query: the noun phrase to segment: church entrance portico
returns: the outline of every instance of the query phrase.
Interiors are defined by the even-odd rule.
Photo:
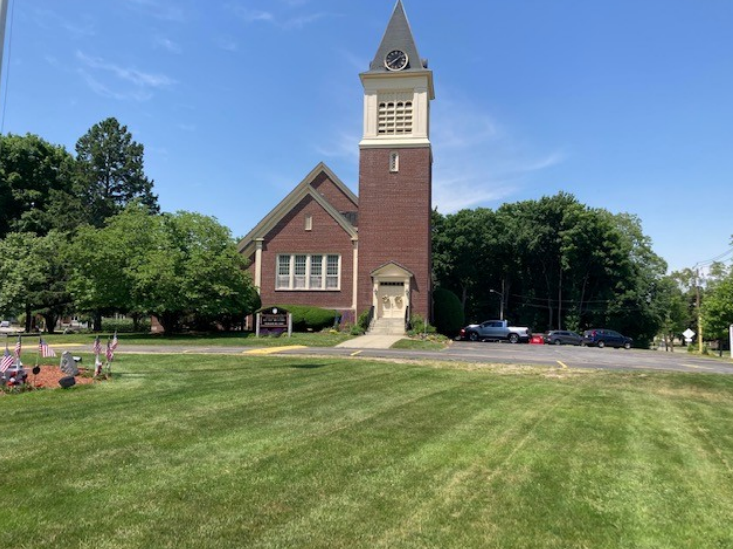
[[[381,267],[372,273],[372,277],[374,288],[374,307],[375,319],[406,320],[410,305],[410,284],[413,274],[396,263],[390,263]]]

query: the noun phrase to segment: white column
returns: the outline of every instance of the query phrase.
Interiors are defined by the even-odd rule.
[[[730,345],[731,359],[733,359],[733,325],[731,325],[730,328]]]
[[[259,294],[261,292],[262,280],[262,255],[264,239],[260,238],[256,240],[255,265],[255,286]]]
[[[353,250],[353,258],[352,262],[353,274],[352,278],[353,282],[352,293],[352,308],[356,319],[359,313],[357,309],[358,305],[358,279],[359,269],[358,246],[358,239],[352,240]]]

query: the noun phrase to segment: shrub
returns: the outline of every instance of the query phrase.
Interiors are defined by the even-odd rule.
[[[366,310],[359,315],[357,322],[355,326],[361,329],[361,333],[365,333],[369,328],[369,317],[370,311]]]
[[[111,333],[116,331],[119,333],[133,333],[134,331],[133,320],[129,318],[120,319],[108,318],[102,318],[102,331]],[[150,319],[146,317],[139,320],[138,327],[139,332],[145,333],[150,331]]]
[[[418,315],[412,315],[410,321],[410,326],[412,328],[408,331],[408,335],[412,336],[422,334],[434,334],[436,331],[435,327],[426,322],[422,316]]]
[[[316,307],[292,305],[276,305],[276,307],[287,311],[292,315],[293,331],[297,332],[318,331],[332,327],[339,315],[336,311],[324,309]]]
[[[462,305],[460,300],[456,294],[448,290],[438,288],[433,291],[435,323],[438,332],[449,337],[453,337],[459,333],[460,329],[464,326],[465,318]]]

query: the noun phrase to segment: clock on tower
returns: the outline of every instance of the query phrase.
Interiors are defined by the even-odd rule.
[[[360,146],[359,194],[359,222],[358,313],[371,309],[378,325],[397,327],[411,316],[419,315],[428,320],[432,320],[431,271],[432,150],[429,136],[430,101],[434,98],[433,75],[427,64],[420,56],[401,0],[396,5],[386,31],[369,70],[360,75],[364,90],[364,131]]]

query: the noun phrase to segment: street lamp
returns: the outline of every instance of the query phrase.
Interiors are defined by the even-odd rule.
[[[497,291],[493,289],[489,289],[490,293],[492,293],[497,294],[500,298],[501,302],[500,303],[500,320],[504,321],[504,293],[502,292]]]

